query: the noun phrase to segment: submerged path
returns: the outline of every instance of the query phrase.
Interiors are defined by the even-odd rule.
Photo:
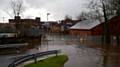
[[[61,36],[63,37],[59,36],[52,36],[54,37],[49,37],[47,38],[52,40],[47,42],[49,43],[47,43],[48,45],[46,49],[50,50],[54,49],[58,49],[62,50],[63,53],[68,55],[69,59],[68,62],[63,66],[66,67],[103,67],[101,66],[102,64],[102,60],[100,55],[100,51],[92,48],[89,48],[79,43],[79,41],[70,37],[66,36]]]
[[[64,67],[114,67],[114,65],[116,65],[115,67],[119,67],[119,62],[120,62],[119,60],[120,58],[117,58],[118,54],[117,56],[115,55],[114,56],[116,57],[109,57],[110,60],[108,60],[107,56],[103,56],[104,53],[100,50],[99,49],[91,48],[85,45],[80,43],[79,41],[80,40],[75,37],[65,36],[61,35],[63,36],[57,35],[47,35],[46,38],[47,36],[46,40],[42,40],[42,41],[41,45],[34,46],[34,48],[27,51],[25,52],[27,53],[16,55],[12,55],[0,56],[0,67],[7,67],[7,64],[15,59],[15,57],[22,55],[31,54],[35,53],[40,52],[51,50],[61,50],[63,54],[64,54],[68,55],[69,59],[68,62],[65,63]],[[113,58],[115,62],[113,62],[115,63],[111,62],[111,58],[113,61]],[[114,54],[116,53],[112,53]],[[115,59],[116,58],[118,59]],[[117,65],[118,63],[118,66]]]

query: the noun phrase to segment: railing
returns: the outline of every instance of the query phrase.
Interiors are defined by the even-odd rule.
[[[15,60],[10,64],[9,63],[8,67],[15,67],[21,64],[22,63],[26,62],[33,59],[35,64],[36,62],[37,64],[37,58],[40,57],[47,55],[56,54],[57,57],[58,53],[60,53],[60,50],[51,50],[53,51],[48,51],[34,54],[29,55],[21,57]]]

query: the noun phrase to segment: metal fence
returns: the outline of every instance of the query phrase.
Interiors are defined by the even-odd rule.
[[[9,63],[8,67],[16,67],[22,63],[26,62],[33,59],[35,64],[36,62],[37,64],[37,58],[48,55],[55,54],[57,56],[59,52],[60,54],[60,50],[52,50],[50,51],[42,52],[34,54],[23,56],[15,60],[10,64]]]

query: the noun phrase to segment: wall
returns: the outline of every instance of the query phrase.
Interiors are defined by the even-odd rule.
[[[76,29],[72,29],[68,32],[72,35],[76,35],[85,36],[90,36],[91,35],[91,31],[89,30],[82,30]]]

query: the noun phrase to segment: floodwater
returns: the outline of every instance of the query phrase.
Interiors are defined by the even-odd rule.
[[[4,55],[6,56],[2,55],[0,57],[0,67],[7,67],[7,65],[15,59],[15,57],[21,56],[22,55],[31,54],[44,51],[53,50],[58,49],[56,50],[61,50],[61,54],[65,54],[68,55],[69,59],[65,64],[64,67],[120,67],[120,49],[119,47],[111,46],[108,47],[108,46],[101,45],[101,43],[98,44],[98,42],[96,43],[97,42],[85,41],[80,39],[80,37],[71,36],[65,35],[46,35],[46,38],[42,38],[42,40],[41,44],[33,41],[31,42],[32,46],[34,43],[35,45],[30,47],[30,49],[23,53],[21,54]]]

